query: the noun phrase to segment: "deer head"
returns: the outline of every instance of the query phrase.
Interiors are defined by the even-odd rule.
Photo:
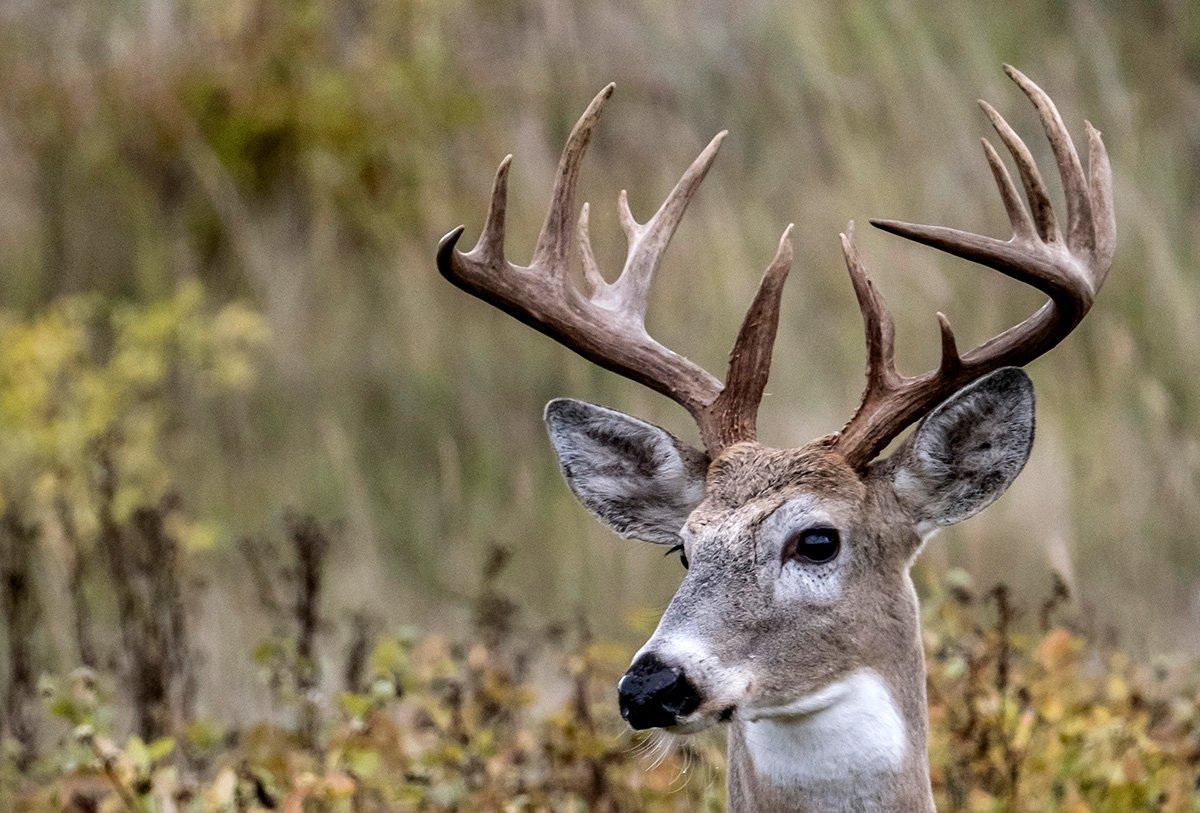
[[[449,281],[612,371],[641,383],[682,404],[697,422],[704,449],[695,449],[659,427],[610,409],[569,399],[551,401],[544,415],[568,485],[585,506],[618,534],[678,549],[689,569],[652,638],[639,652],[618,688],[622,714],[633,727],[691,732],[725,720],[743,724],[734,740],[754,752],[755,721],[806,719],[853,696],[866,704],[853,719],[874,727],[869,752],[895,771],[924,761],[924,690],[917,607],[908,571],[925,538],[935,529],[967,519],[998,498],[1019,474],[1029,454],[1035,429],[1032,384],[1020,368],[1064,340],[1088,312],[1111,264],[1115,242],[1111,171],[1099,133],[1088,123],[1089,167],[1086,174],[1059,114],[1048,96],[1018,70],[1005,69],[1037,108],[1053,149],[1066,196],[1066,234],[1061,233],[1043,181],[1026,145],[991,105],[980,103],[1015,162],[1030,207],[1025,207],[1001,158],[986,139],[982,145],[1014,232],[1006,241],[942,227],[872,220],[874,226],[992,268],[1041,291],[1049,300],[1030,317],[964,354],[940,312],[941,360],[935,371],[903,376],[893,362],[893,322],[854,245],[852,228],[841,235],[843,253],[866,329],[867,384],[858,410],[840,431],[788,450],[768,447],[756,441],[756,413],[767,380],[782,290],[793,256],[787,227],[734,342],[725,383],[648,336],[644,322],[649,286],[669,240],[718,151],[724,132],[710,141],[647,223],[635,221],[623,192],[618,206],[629,249],[622,273],[609,283],[599,271],[588,238],[588,204],[576,221],[584,289],[569,279],[580,161],[612,84],[595,97],[575,127],[561,156],[548,213],[529,267],[508,263],[503,246],[509,156],[500,165],[484,229],[475,248],[464,254],[455,249],[463,227],[449,233],[438,248],[438,268]],[[921,423],[887,459],[875,459],[906,428]],[[772,772],[760,759],[730,780]],[[928,799],[928,784],[917,766],[917,799]]]

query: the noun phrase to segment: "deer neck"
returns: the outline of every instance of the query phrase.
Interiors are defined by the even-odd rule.
[[[883,652],[872,662],[850,672],[781,713],[755,720],[737,720],[730,726],[728,791],[730,811],[867,811],[884,810],[929,811],[934,810],[928,772],[925,673],[915,608],[895,651]]]

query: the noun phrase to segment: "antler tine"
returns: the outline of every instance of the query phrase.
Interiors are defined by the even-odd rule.
[[[915,380],[901,375],[896,368],[894,358],[894,322],[884,300],[869,275],[854,242],[854,224],[852,220],[844,233],[839,234],[845,261],[863,319],[868,358],[866,374],[867,381],[858,410],[839,434],[843,435],[867,414],[889,399],[914,386]],[[937,375],[956,375],[963,365],[953,331],[946,316],[938,311],[937,318],[940,333],[941,357]]]
[[[608,285],[599,270],[590,240],[589,225],[589,205],[586,201],[582,207],[578,221],[578,235],[581,261],[583,268],[585,280],[589,285],[593,296],[606,289]]]
[[[492,195],[484,226],[473,253],[478,253],[481,258],[503,265],[505,257],[504,248],[507,201],[507,181],[513,155],[509,154],[501,162],[494,178]]]
[[[894,362],[894,322],[881,296],[869,277],[854,244],[854,224],[852,220],[848,225],[846,232],[839,234],[845,261],[863,319],[868,353],[867,373],[867,383],[863,399],[864,403],[882,397],[899,383],[900,377],[896,370]]]
[[[1054,264],[1054,258],[1031,257],[1027,244],[1013,241],[1004,241],[949,227],[913,224],[905,222],[871,218],[869,222],[877,228],[991,268],[1018,281],[1029,285],[1053,297],[1074,298],[1079,292],[1074,280],[1063,277]]]
[[[622,189],[618,202],[621,223],[628,242],[627,259],[620,277],[605,289],[603,304],[644,322],[650,287],[666,248],[692,199],[715,159],[727,131],[721,131],[715,136],[684,173],[653,216],[644,224],[638,223],[630,211],[627,193]]]
[[[1108,155],[1099,131],[1086,119],[1085,124],[1089,139],[1089,192],[1095,238],[1093,250],[1098,273],[1095,281],[1097,289],[1104,281],[1115,252],[1116,242],[1116,227],[1113,197],[1113,175]]]
[[[1031,153],[1025,143],[1000,114],[987,102],[981,99],[977,101],[1016,163],[1037,227],[1038,235],[1047,242],[1055,242],[1060,240],[1055,217],[1048,193],[1043,180]]]
[[[789,224],[782,235],[774,258],[764,273],[756,296],[746,313],[729,358],[729,367],[724,388],[710,409],[720,445],[724,446],[739,441],[755,439],[757,411],[764,394],[769,377],[773,347],[777,331],[783,289],[793,261],[792,232],[795,224]]]
[[[944,313],[938,311],[936,316],[939,326],[941,345],[941,359],[939,365],[939,374],[948,375],[956,373],[962,366],[963,362],[958,350],[956,339],[948,319]]]
[[[1037,230],[1031,217],[1020,199],[1010,175],[1002,160],[993,146],[985,137],[981,141],[990,168],[999,190],[1015,236],[1025,240],[1033,238]]]
[[[1006,64],[1004,68],[1005,72],[1022,90],[1038,110],[1058,165],[1066,199],[1068,223],[1067,230],[1067,243],[1071,250],[1090,250],[1094,243],[1093,227],[1087,180],[1072,140],[1053,101],[1042,89],[1016,68]]]
[[[647,334],[644,322],[650,285],[671,237],[715,158],[725,133],[718,133],[684,173],[652,218],[642,225],[632,217],[624,191],[619,199],[619,214],[630,246],[622,272],[612,283],[603,279],[589,239],[589,206],[584,203],[575,221],[575,197],[581,161],[602,107],[614,90],[610,84],[595,97],[574,127],[560,157],[549,209],[529,266],[515,266],[504,258],[504,233],[509,156],[498,169],[485,225],[475,248],[464,254],[454,248],[464,229],[460,226],[446,235],[439,245],[437,259],[440,272],[453,284],[522,321],[597,364],[668,396],[692,413],[710,457],[736,442],[754,439],[756,410],[766,384],[783,283],[791,263],[790,228],[786,231],[743,324],[731,355],[728,387],[698,365],[664,347]],[[577,290],[568,276],[572,234],[576,229],[587,291]]]
[[[603,105],[615,90],[615,83],[610,83],[595,96],[573,128],[563,149],[557,171],[548,212],[537,241],[530,267],[544,267],[560,278],[565,278],[570,250],[575,217],[574,202],[581,163]]]
[[[1044,183],[1028,149],[1004,119],[986,102],[979,103],[1017,164],[1031,210],[1020,202],[1014,183],[995,149],[984,139],[985,154],[1013,229],[1013,238],[1004,241],[942,226],[919,225],[887,220],[871,220],[875,227],[992,268],[1045,293],[1051,300],[1026,319],[961,356],[947,318],[938,313],[942,355],[938,369],[913,378],[899,375],[893,366],[891,322],[855,251],[851,237],[843,235],[843,249],[866,325],[868,352],[868,380],[861,405],[837,439],[838,448],[852,465],[865,465],[906,427],[960,387],[999,367],[1026,364],[1054,347],[1076,327],[1089,310],[1107,274],[1115,249],[1111,167],[1099,133],[1089,124],[1089,175],[1085,175],[1073,144],[1052,101],[1037,85],[1011,66],[1004,68],[1037,108],[1057,161],[1067,201],[1067,240],[1059,234]]]

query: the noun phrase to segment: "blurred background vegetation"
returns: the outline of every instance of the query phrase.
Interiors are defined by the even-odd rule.
[[[1052,93],[1077,138],[1085,116],[1104,132],[1116,173],[1120,252],[1096,310],[1064,345],[1030,368],[1039,393],[1038,440],[1026,471],[1003,501],[930,544],[918,569],[922,585],[942,584],[946,572],[1011,585],[1014,605],[1033,607],[1062,577],[1080,636],[1124,648],[1137,663],[1178,665],[1200,653],[1200,453],[1196,359],[1200,353],[1200,14],[1185,1],[1139,3],[693,2],[148,0],[15,0],[0,6],[0,474],[8,596],[7,622],[33,678],[86,664],[103,673],[140,640],[168,653],[147,668],[173,697],[129,705],[132,727],[159,733],[199,714],[236,726],[279,714],[277,671],[292,674],[307,697],[367,633],[405,626],[453,635],[473,617],[494,550],[512,555],[492,576],[535,628],[574,617],[627,655],[679,580],[678,566],[651,547],[616,541],[577,505],[561,482],[539,419],[547,399],[566,394],[627,410],[691,438],[691,422],[675,405],[598,369],[443,282],[432,264],[437,238],[460,222],[477,234],[496,164],[514,152],[507,253],[520,262],[532,251],[561,143],[584,105],[609,80],[618,84],[586,161],[580,193],[592,202],[593,243],[608,269],[624,255],[614,207],[621,188],[644,218],[716,130],[732,133],[672,245],[651,304],[650,329],[665,343],[717,371],[783,226],[795,220],[797,260],[786,297],[760,435],[771,445],[796,444],[841,426],[858,399],[864,363],[860,321],[835,238],[848,220],[884,216],[1005,234],[1005,219],[977,142],[987,125],[973,100],[987,97],[1026,137],[1044,167],[1053,166],[1033,111],[999,69],[1013,62]],[[898,321],[900,364],[911,371],[935,363],[935,311],[946,311],[964,344],[984,339],[1037,307],[1037,296],[997,275],[862,227],[859,242]],[[296,596],[263,600],[275,581],[322,599],[306,622]],[[320,585],[305,583],[305,560],[319,561]],[[279,542],[298,561],[279,576]]]

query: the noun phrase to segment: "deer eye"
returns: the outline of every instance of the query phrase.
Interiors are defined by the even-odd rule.
[[[670,548],[664,555],[668,556],[674,553],[678,553],[680,558],[680,562],[685,569],[688,569],[689,565],[687,557],[684,551],[684,547],[681,543]]]
[[[783,561],[795,560],[805,563],[821,564],[833,560],[840,551],[840,538],[838,532],[831,528],[812,528],[792,534],[786,541],[783,550]]]

